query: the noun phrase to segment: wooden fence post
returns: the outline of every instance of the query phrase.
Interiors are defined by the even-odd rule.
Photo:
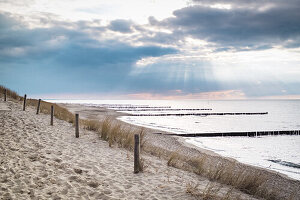
[[[139,134],[135,134],[134,137],[134,173],[139,173],[140,169],[140,154],[139,156],[140,152],[140,136]]]
[[[37,107],[37,111],[36,114],[39,114],[40,108],[41,99],[39,99]]]
[[[75,134],[76,138],[79,138],[79,114],[75,114]]]
[[[54,107],[55,106],[51,105],[51,118],[50,125],[54,126],[53,125],[53,119],[54,111]]]
[[[23,107],[23,111],[25,111],[26,103],[26,99],[27,95],[25,93],[24,98]]]
[[[5,88],[4,93],[4,101],[7,101],[7,90]]]

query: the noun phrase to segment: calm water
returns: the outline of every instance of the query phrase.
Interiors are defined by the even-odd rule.
[[[120,120],[133,124],[175,133],[205,133],[222,132],[245,131],[264,131],[287,130],[300,130],[300,100],[267,100],[251,101],[247,100],[237,101],[211,101],[195,100],[173,101],[165,101],[153,100],[149,101],[139,100],[134,101],[132,100],[71,100],[58,102],[79,103],[97,105],[102,106],[106,104],[122,106],[144,106],[156,107],[167,106],[172,108],[185,109],[195,109],[204,108],[213,110],[197,111],[121,111],[129,113],[136,114],[182,113],[197,113],[220,112],[268,112],[268,115],[246,115],[204,116],[126,116],[120,117]],[[234,158],[241,162],[274,170],[285,174],[293,178],[300,180],[300,156],[298,152],[300,152],[300,136],[280,136],[248,137],[229,137],[207,138],[186,138],[186,141],[199,147],[208,149],[221,155]]]

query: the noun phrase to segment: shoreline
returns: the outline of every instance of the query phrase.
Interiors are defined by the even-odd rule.
[[[225,168],[234,168],[235,172],[240,170],[259,175],[263,175],[266,179],[264,183],[274,194],[276,190],[276,195],[283,199],[289,199],[289,195],[296,193],[295,196],[300,198],[300,181],[289,177],[288,176],[274,171],[259,167],[241,163],[232,158],[222,156],[214,152],[195,146],[184,141],[185,138],[168,135],[173,133],[149,128],[144,128],[146,131],[146,140],[145,151],[156,156],[161,157],[167,160],[175,153],[180,155],[180,157],[176,158],[178,162],[173,164],[175,168],[180,168],[192,172],[198,172],[195,165],[196,164],[190,161],[204,156],[205,160],[203,168],[211,170],[212,169]],[[58,104],[66,108],[73,113],[78,112],[80,113],[81,118],[87,119],[102,120],[109,116],[115,120],[127,126],[133,127],[137,129],[141,127],[136,125],[130,124],[116,118],[125,115],[114,110],[93,106],[93,107],[80,104]],[[161,132],[164,134],[152,134],[156,132]]]

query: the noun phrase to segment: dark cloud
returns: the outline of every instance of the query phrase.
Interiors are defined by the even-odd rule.
[[[280,0],[193,0],[193,2],[202,5],[209,6],[219,4],[227,5],[231,5],[234,8],[238,8],[257,9],[262,8],[264,9],[270,7],[290,7],[299,6],[299,0],[286,0],[288,1]]]
[[[42,56],[47,57],[51,57],[54,59],[61,59],[60,62],[63,60],[78,65],[82,64],[89,65],[112,63],[114,64],[119,63],[132,63],[144,57],[149,57],[147,56],[155,57],[175,53],[177,50],[170,48],[164,48],[156,46],[143,46],[135,47],[116,40],[106,40],[98,41],[94,39],[88,34],[79,30],[67,29],[59,27],[29,29],[22,25],[12,18],[2,14],[0,14],[0,50],[2,50],[2,55],[0,52],[0,57],[5,57],[9,58],[9,55],[3,54],[3,52],[14,48],[23,49],[24,53],[21,55],[16,54],[11,57],[30,58],[34,59],[36,55],[40,59]],[[82,22],[78,22],[79,25],[84,26]]]
[[[178,41],[183,37],[182,35],[178,33],[176,34],[172,33],[158,32],[147,32],[145,31],[143,35],[142,33],[142,37],[140,37],[136,40],[141,41],[148,43],[166,44],[174,45],[178,45]],[[147,33],[149,34],[144,34]]]
[[[148,16],[148,21],[150,25],[159,25],[159,21],[156,19],[154,18],[156,17],[151,16],[149,18]]]
[[[293,41],[295,46],[299,43],[300,31],[300,1],[290,1],[293,3],[282,7],[276,4],[274,6],[267,9],[253,9],[245,8],[223,9],[213,8],[199,5],[188,7],[174,11],[174,17],[169,18],[159,22],[153,18],[149,18],[150,24],[166,27],[172,30],[174,35],[179,35],[183,37],[190,36],[203,40],[206,40],[218,44],[220,48],[228,48],[232,47],[238,50],[243,50],[244,47],[252,49],[262,49],[267,47],[271,47],[275,45],[284,45],[285,42],[289,41],[289,46],[293,46]],[[256,1],[252,1],[252,4],[263,5],[263,3]],[[229,1],[235,3],[240,1]],[[226,2],[224,1],[214,1],[217,2]]]
[[[111,30],[123,33],[130,33],[132,32],[132,28],[133,22],[129,20],[118,19],[116,20],[111,21],[109,26],[107,27]]]

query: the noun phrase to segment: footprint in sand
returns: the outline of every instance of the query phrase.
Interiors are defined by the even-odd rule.
[[[92,181],[90,182],[88,182],[88,186],[92,187],[93,188],[97,188],[100,184],[98,182]]]
[[[54,161],[58,163],[62,162],[62,160],[58,158],[55,158]]]
[[[75,168],[74,167],[74,172],[78,174],[82,174],[83,170]]]

